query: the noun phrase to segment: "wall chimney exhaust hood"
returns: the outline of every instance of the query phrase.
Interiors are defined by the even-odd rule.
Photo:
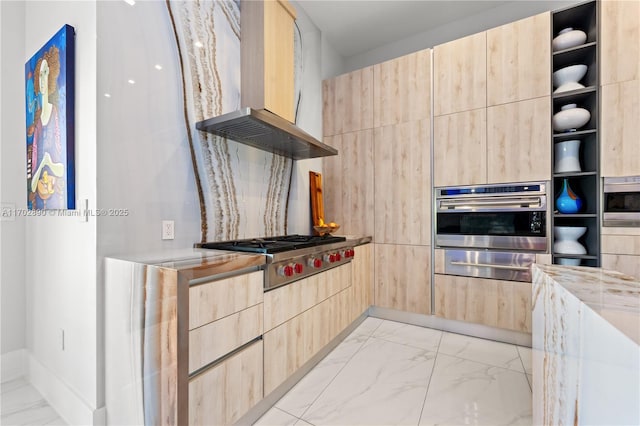
[[[253,147],[297,160],[311,158],[337,155],[337,150],[319,141],[295,126],[294,90],[294,24],[296,17],[295,8],[286,0],[242,0],[240,6],[242,28],[241,47],[241,89],[240,110],[197,122],[195,128]]]
[[[196,123],[196,128],[237,142],[249,145],[253,147],[297,160],[327,156],[338,155],[337,150],[319,141],[286,120],[264,109],[247,108],[225,114]]]

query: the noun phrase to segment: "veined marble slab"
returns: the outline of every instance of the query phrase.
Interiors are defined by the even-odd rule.
[[[640,349],[637,331],[640,325],[640,284],[632,278],[616,272],[595,268],[540,265],[534,265],[533,270],[532,360],[533,370],[533,424],[640,424]]]
[[[617,272],[598,268],[558,266],[554,265],[536,265],[541,271],[563,287],[578,299],[609,322],[636,343],[640,345],[640,282],[633,277]]]

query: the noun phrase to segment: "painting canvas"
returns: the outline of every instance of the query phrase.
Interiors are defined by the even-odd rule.
[[[75,209],[74,129],[74,40],[75,32],[72,26],[65,25],[25,64],[26,85],[25,89],[26,101],[27,176],[27,207],[31,210],[58,209]]]

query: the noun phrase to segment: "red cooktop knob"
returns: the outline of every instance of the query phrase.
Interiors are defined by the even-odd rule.
[[[355,253],[354,249],[348,249],[347,252],[347,256],[350,257],[354,257]]]
[[[285,267],[284,265],[284,274],[286,277],[290,277],[293,276],[294,272],[294,268],[290,265],[286,265]]]
[[[335,260],[337,261],[341,261],[342,257],[342,254],[339,252],[335,254]],[[344,253],[343,251],[342,253]]]
[[[294,270],[296,274],[301,274],[304,270],[304,268],[302,264],[298,263],[297,262],[294,266]]]
[[[330,263],[334,263],[336,260],[336,254],[333,254],[333,253],[329,255],[329,259]]]
[[[322,267],[323,262],[322,261],[321,259],[316,258],[313,263],[313,267],[317,268],[315,269]]]

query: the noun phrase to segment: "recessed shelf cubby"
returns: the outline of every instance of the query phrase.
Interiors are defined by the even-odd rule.
[[[554,264],[569,262],[579,262],[581,266],[600,267],[600,193],[599,146],[599,81],[598,24],[597,1],[591,1],[552,12],[552,40],[564,29],[571,28],[584,31],[587,35],[587,39],[583,44],[563,49],[552,53],[552,73],[563,68],[574,65],[587,65],[587,72],[579,81],[584,87],[552,94],[552,116],[559,112],[564,105],[573,104],[590,112],[590,120],[583,126],[571,131],[555,131],[552,124],[552,165],[553,175],[551,187],[553,196],[553,203],[551,219],[551,235],[555,237],[555,227],[586,227],[586,232],[577,241],[587,250],[586,254],[557,253],[555,249],[555,238],[552,247],[552,260]],[[584,202],[578,213],[564,214],[559,212],[556,207],[556,200],[562,191],[565,178],[573,191]],[[580,169],[565,167],[556,172],[556,146],[560,155],[566,155],[566,146],[562,147],[560,143],[571,140],[581,140],[578,154]]]

